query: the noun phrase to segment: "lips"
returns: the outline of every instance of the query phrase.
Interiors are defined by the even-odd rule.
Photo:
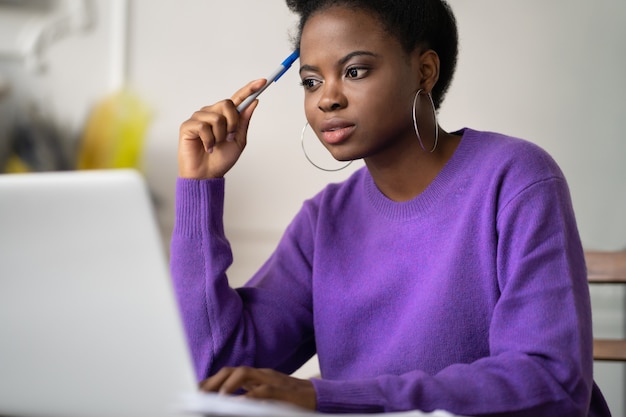
[[[344,120],[332,119],[334,120],[325,121],[321,126],[322,139],[329,144],[338,144],[348,139],[348,138],[354,131],[356,127],[355,124]]]

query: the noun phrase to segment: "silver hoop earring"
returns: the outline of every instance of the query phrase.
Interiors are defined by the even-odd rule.
[[[312,165],[320,170],[328,172],[334,172],[342,170],[348,167],[353,161],[351,160],[342,166],[338,168],[330,169],[332,168],[325,168],[320,166],[313,161],[309,156],[305,148],[304,140],[304,136],[306,131],[309,126],[308,121],[304,126],[302,130],[301,137],[301,143],[302,149],[306,158]]]
[[[416,134],[421,148],[425,151],[427,151],[423,143],[419,130],[417,122],[416,110],[416,106],[417,100],[421,92],[425,91],[420,88],[415,95],[413,102],[412,113],[414,128]],[[430,93],[427,93],[427,95],[431,104],[435,126],[435,138],[433,148],[429,151],[430,153],[434,152],[438,144],[439,132],[437,116],[435,107],[434,102]]]

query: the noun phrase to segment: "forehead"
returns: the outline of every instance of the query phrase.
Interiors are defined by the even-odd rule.
[[[307,57],[316,56],[321,53],[341,55],[356,50],[380,51],[401,50],[399,42],[385,30],[381,22],[374,13],[359,9],[355,10],[342,6],[332,6],[315,13],[308,19],[303,28],[300,45],[301,59],[305,61]]]

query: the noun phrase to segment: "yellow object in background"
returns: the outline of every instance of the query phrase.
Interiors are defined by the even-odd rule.
[[[4,173],[24,173],[31,172],[30,167],[26,164],[16,155],[11,155],[8,159],[4,168]]]
[[[147,107],[137,96],[126,90],[122,90],[107,97],[96,105],[89,117],[81,140],[78,158],[77,169],[140,168],[144,142],[150,119],[150,113]]]

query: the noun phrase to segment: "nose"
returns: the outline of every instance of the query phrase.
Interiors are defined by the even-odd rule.
[[[323,86],[323,91],[318,103],[318,107],[321,111],[325,112],[334,111],[343,108],[347,105],[347,98],[342,92],[337,82],[330,82],[326,81]]]

